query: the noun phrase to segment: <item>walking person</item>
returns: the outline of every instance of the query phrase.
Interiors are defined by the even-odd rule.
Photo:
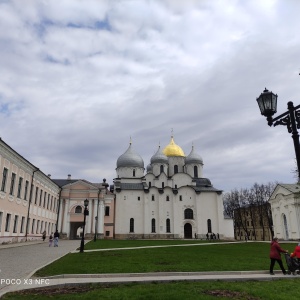
[[[286,275],[286,271],[283,265],[281,258],[281,253],[287,253],[288,251],[281,248],[278,242],[278,238],[275,237],[271,242],[270,253],[270,275],[275,275],[273,271],[273,270],[276,260],[279,265],[283,274]]]
[[[53,242],[53,233],[51,233],[49,237],[49,247],[51,247]]]
[[[59,234],[57,229],[54,234],[54,247],[58,247]]]

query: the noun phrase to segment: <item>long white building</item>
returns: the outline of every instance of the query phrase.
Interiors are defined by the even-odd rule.
[[[131,141],[127,150],[118,158],[116,172],[118,177],[114,179],[114,189],[116,196],[115,229],[115,238],[206,238],[207,233],[219,234],[220,238],[234,238],[233,219],[224,218],[223,211],[222,191],[213,187],[210,180],[203,177],[203,160],[195,151],[193,146],[189,155],[185,156],[183,151],[174,141],[173,135],[170,142],[162,151],[160,147],[152,157],[144,175],[144,162],[141,156],[133,150]]]

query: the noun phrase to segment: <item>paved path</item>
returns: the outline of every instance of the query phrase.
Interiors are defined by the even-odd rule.
[[[39,287],[61,287],[65,285],[75,284],[96,283],[120,283],[137,282],[144,283],[156,281],[166,282],[182,280],[195,281],[222,280],[232,281],[251,280],[275,280],[283,278],[296,278],[300,280],[300,276],[286,275],[285,277],[280,271],[275,271],[276,275],[274,276],[269,275],[268,271],[248,271],[226,272],[180,272],[125,274],[90,274],[68,275],[61,275],[44,278],[37,278],[31,277],[37,270],[70,252],[78,252],[74,250],[80,246],[80,241],[76,240],[61,240],[57,248],[51,247],[50,249],[47,242],[29,242],[22,245],[18,244],[5,246],[0,246],[0,279],[18,279],[17,284],[6,284],[7,282],[0,284],[0,297],[8,292]],[[111,251],[116,249],[102,249],[99,251]],[[87,252],[94,250],[85,250]],[[125,250],[125,248],[119,249]]]

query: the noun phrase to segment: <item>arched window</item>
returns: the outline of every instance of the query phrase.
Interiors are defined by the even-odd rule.
[[[160,165],[160,173],[164,172],[164,168],[163,165]]]
[[[178,173],[178,165],[174,165],[174,174]]]
[[[135,177],[136,170],[134,168],[133,171],[133,177]]]
[[[196,166],[194,166],[194,177],[197,178],[198,178],[198,167]]]
[[[169,233],[171,232],[170,219],[168,219],[170,218],[166,219],[166,232]]]
[[[133,233],[134,231],[134,219],[132,218],[130,218],[130,233]]]
[[[155,220],[154,217],[151,221],[151,232],[154,233],[156,232]]]
[[[212,233],[211,219],[208,219],[207,222],[207,229],[208,233]]]
[[[169,201],[169,196],[166,196],[166,201]]]
[[[184,214],[185,219],[193,219],[193,210],[188,208],[189,209],[185,209]]]
[[[75,211],[75,213],[82,213],[82,207],[80,206],[76,206]]]

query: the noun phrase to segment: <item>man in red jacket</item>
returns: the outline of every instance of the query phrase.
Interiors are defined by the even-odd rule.
[[[291,257],[297,257],[299,262],[300,260],[300,242],[295,248],[292,254],[291,253]]]
[[[280,247],[278,242],[278,238],[274,237],[271,243],[270,254],[271,263],[270,261],[270,275],[275,275],[273,271],[274,266],[276,261],[277,261],[284,275],[286,274],[286,271],[283,265],[281,258],[281,253],[287,253],[288,251],[289,250],[284,250]]]

